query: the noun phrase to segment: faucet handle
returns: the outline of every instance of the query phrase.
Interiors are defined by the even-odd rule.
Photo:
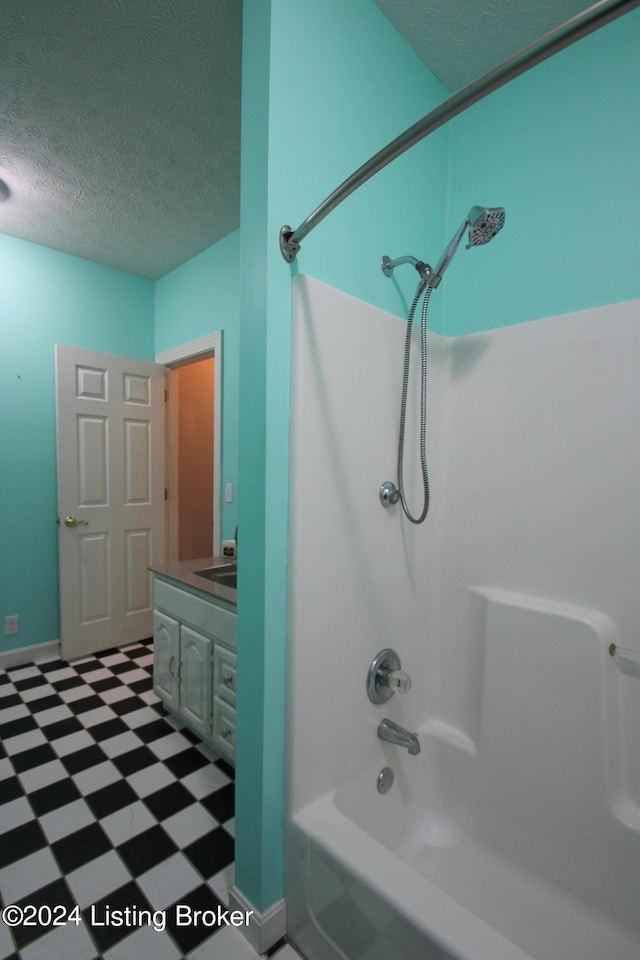
[[[392,696],[394,692],[407,693],[411,686],[411,678],[406,672],[402,670],[400,660],[396,652],[388,648],[379,652],[370,665],[367,676],[367,693],[372,703],[381,704],[385,702]]]
[[[386,685],[396,692],[401,693],[408,693],[411,687],[411,678],[408,673],[402,670],[394,670],[389,672],[388,672],[385,679]]]

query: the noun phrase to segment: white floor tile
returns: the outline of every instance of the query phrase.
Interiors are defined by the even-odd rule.
[[[166,932],[157,933],[153,926],[145,926],[140,928],[114,946],[104,954],[104,960],[182,960],[182,954]]]
[[[182,853],[177,853],[137,878],[137,883],[154,909],[164,909],[173,903],[180,900],[202,884],[202,877]]]
[[[82,794],[84,796],[110,784],[115,783],[122,776],[115,766],[109,761],[105,761],[80,772],[74,775],[72,779]]]
[[[29,702],[44,698],[58,693],[53,686],[47,683],[35,687],[20,691],[20,696],[24,702]]]
[[[95,821],[94,816],[84,800],[79,799],[43,816],[38,820],[50,843],[70,834]]]
[[[68,718],[75,715],[66,704],[64,704],[42,711],[36,713],[35,716],[36,721],[41,728],[48,725]]]
[[[118,702],[131,696],[131,691],[124,686],[118,686],[120,687],[115,687],[105,690],[100,693],[100,697],[106,704]]]
[[[132,732],[126,732],[101,742],[100,745],[103,751],[110,757],[114,757],[138,748],[143,745],[142,741]]]
[[[136,835],[155,825],[156,820],[144,804],[140,800],[102,819],[101,825],[113,843],[119,845]]]
[[[224,822],[223,826],[226,831],[235,839],[235,818],[231,818],[230,820]]]
[[[202,767],[182,779],[183,785],[195,796],[199,799],[224,786],[231,782],[229,777],[213,764]]]
[[[12,756],[47,742],[46,737],[38,728],[19,735],[3,740],[3,744],[7,753]]]
[[[21,950],[21,960],[75,960],[92,960],[96,955],[96,949],[83,922],[76,926],[73,922],[64,926],[56,927]]]
[[[160,719],[158,713],[152,706],[144,706],[138,710],[125,714],[122,718],[125,723],[132,729]]]
[[[169,770],[163,764],[158,763],[133,774],[127,778],[129,784],[135,791],[139,797],[143,798],[158,790],[176,781],[175,778]]]
[[[229,889],[233,886],[235,877],[235,864],[231,863],[221,871],[208,880],[207,884],[225,905],[229,906]]]
[[[96,669],[82,673],[82,679],[88,684],[92,684],[101,680],[112,679],[112,672],[96,663]]]
[[[39,676],[41,676],[41,670],[36,666],[32,664],[22,667],[17,667],[9,669],[7,673],[11,680],[14,682]]]
[[[28,793],[32,793],[41,788],[68,777],[68,772],[60,760],[56,759],[45,764],[34,767],[24,771],[19,774],[19,778],[22,784],[24,790]]]
[[[100,661],[104,666],[111,667],[118,664],[126,662],[130,662],[130,658],[124,654],[120,652],[113,654],[104,657],[100,657]]]
[[[31,711],[22,703],[15,706],[7,708],[2,711],[2,723],[8,723],[14,720],[30,715]]]
[[[123,672],[117,676],[122,683],[129,685],[142,680],[147,680],[149,675],[148,671],[138,668],[135,663],[132,662],[133,669],[131,671]]]
[[[26,797],[23,796],[4,804],[0,808],[0,832],[3,833],[23,824],[27,822],[33,818],[33,811]]]
[[[193,841],[216,828],[218,824],[214,817],[199,803],[195,803],[163,821],[163,829],[171,836],[182,850]]]
[[[177,731],[148,744],[149,748],[160,759],[165,759],[191,746],[191,742],[182,734]]]
[[[65,756],[73,752],[95,745],[95,741],[87,732],[83,730],[58,739],[52,742],[52,746],[54,750],[59,757]]]
[[[84,685],[81,685],[58,691],[58,695],[68,704],[77,700],[85,698],[92,693],[88,687]]]
[[[29,893],[59,878],[61,874],[57,864],[49,848],[44,848],[17,861],[0,871],[0,887],[6,905],[21,899]],[[0,923],[0,927],[5,925]]]
[[[15,950],[12,937],[10,932],[10,928],[6,926],[6,924],[0,922],[0,958],[4,958],[13,955]]]
[[[76,676],[78,672],[72,667],[61,667],[60,669],[46,673],[48,683],[53,683]]]
[[[119,715],[107,705],[78,714],[78,721],[87,729],[100,723],[116,718]]]
[[[242,934],[239,929],[229,926],[218,930],[215,935],[207,940],[194,951],[188,955],[188,960],[257,960],[258,956]]]
[[[5,756],[5,758],[0,759],[0,781],[1,781],[10,777],[15,776],[15,770],[9,758]]]
[[[91,904],[97,902],[114,890],[118,889],[130,881],[130,875],[122,861],[115,851],[110,851],[67,875],[66,880],[77,903],[84,909]]]
[[[152,667],[153,663],[153,654],[150,654],[143,657],[138,657],[135,662],[139,667],[143,668],[147,668]]]
[[[160,698],[151,690],[149,690],[139,695],[141,700],[148,704],[153,704],[160,703]]]

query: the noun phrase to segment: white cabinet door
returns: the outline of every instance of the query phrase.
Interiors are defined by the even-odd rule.
[[[209,737],[211,730],[212,696],[212,640],[182,624],[180,633],[181,639],[181,663],[180,667],[181,687],[180,707],[182,715],[195,731],[204,737]]]
[[[180,623],[160,612],[155,610],[154,615],[154,690],[167,706],[177,710],[179,706],[179,688],[178,679],[180,663]]]

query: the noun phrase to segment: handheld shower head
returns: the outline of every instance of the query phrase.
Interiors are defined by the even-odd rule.
[[[437,288],[456,251],[467,227],[469,231],[467,249],[488,243],[500,230],[503,226],[505,221],[505,212],[503,208],[483,208],[479,206],[474,206],[447,247],[431,276],[429,284],[433,289]]]

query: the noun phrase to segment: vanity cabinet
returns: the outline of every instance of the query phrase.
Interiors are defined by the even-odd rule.
[[[235,652],[236,616],[227,606],[175,586],[156,577],[154,585],[154,689],[168,710],[178,717],[218,754],[233,763],[235,754],[235,707],[236,659]]]

